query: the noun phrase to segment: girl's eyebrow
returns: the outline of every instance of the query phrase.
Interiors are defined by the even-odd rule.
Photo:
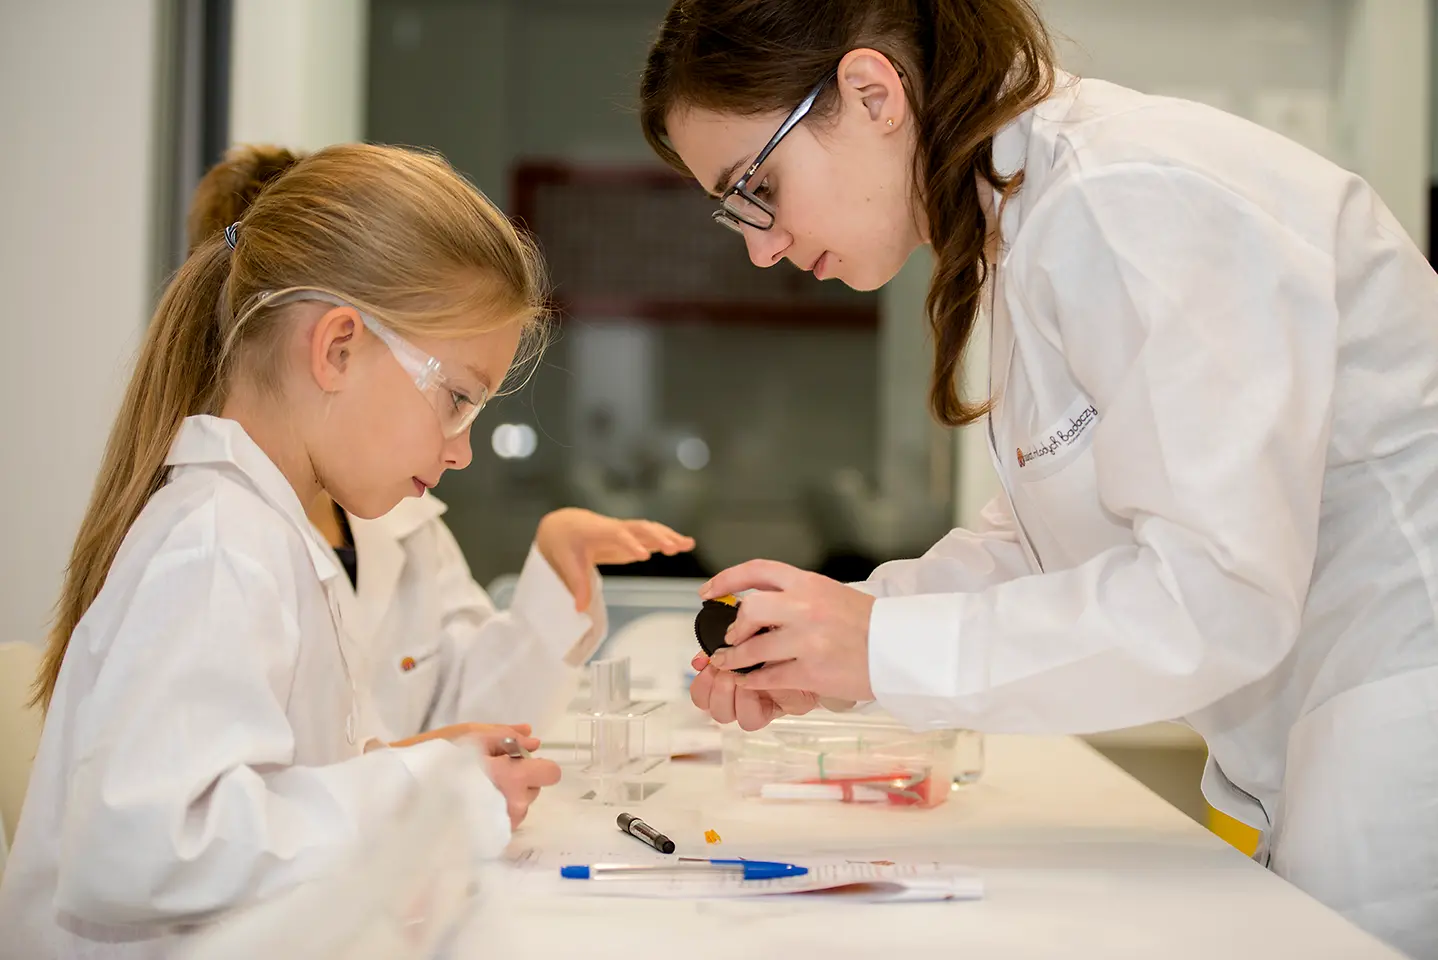
[[[489,377],[472,364],[468,363],[464,367],[470,375],[485,389],[487,393],[492,392],[492,385]]]

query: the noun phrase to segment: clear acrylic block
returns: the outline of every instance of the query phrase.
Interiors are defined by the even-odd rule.
[[[605,804],[631,804],[643,801],[661,788],[667,779],[670,756],[666,702],[655,700],[636,700],[631,696],[628,658],[594,661],[590,665],[590,702],[575,716],[575,760],[579,767],[572,775],[583,784],[580,799]]]

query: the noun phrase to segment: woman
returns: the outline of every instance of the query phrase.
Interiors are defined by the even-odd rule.
[[[1415,955],[1438,957],[1438,433],[1438,279],[1374,192],[1357,177],[1266,130],[1200,105],[1147,96],[1057,71],[1044,25],[1022,0],[678,0],[660,30],[642,80],[642,121],[651,146],[720,201],[715,219],[740,233],[756,266],[788,261],[861,290],[882,286],[920,243],[931,243],[937,261],[927,305],[935,352],[930,406],[952,427],[983,419],[1004,493],[986,511],[982,529],[954,531],[921,558],[887,565],[855,588],[762,560],[720,573],[704,596],[752,590],[723,650],[700,668],[691,696],[718,720],[753,728],[829,697],[875,701],[913,726],[1072,734],[1182,717],[1211,748],[1202,787],[1212,804],[1265,832],[1264,862],[1349,918]],[[954,379],[981,312],[991,317],[990,380],[979,403],[961,400]]]

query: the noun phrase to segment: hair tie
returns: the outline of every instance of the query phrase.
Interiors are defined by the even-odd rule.
[[[228,246],[232,251],[236,249],[237,239],[237,230],[240,223],[237,221],[224,229],[224,238]]]

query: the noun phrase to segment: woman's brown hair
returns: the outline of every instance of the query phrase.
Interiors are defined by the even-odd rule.
[[[675,111],[693,107],[746,116],[788,112],[853,49],[871,48],[887,56],[900,72],[917,126],[914,176],[915,200],[925,212],[936,262],[926,305],[935,346],[929,405],[938,421],[953,427],[971,422],[985,414],[990,402],[966,403],[954,382],[970,338],[989,266],[985,253],[987,226],[978,190],[981,177],[1003,195],[1018,186],[1018,177],[1004,178],[994,168],[991,145],[997,131],[1048,96],[1053,86],[1053,45],[1041,20],[1027,0],[674,0],[651,49],[641,82],[640,111],[645,137],[660,157],[684,174],[690,174],[668,140],[666,124]],[[839,101],[835,87],[826,88],[809,115],[817,124],[832,116]]]
[[[532,353],[541,341],[547,289],[537,249],[479,191],[438,156],[392,147],[351,144],[330,147],[304,157],[271,147],[236,147],[201,182],[189,215],[191,254],[170,282],[151,321],[108,443],[90,503],[73,547],[44,658],[34,686],[34,703],[49,708],[71,634],[102,588],[125,536],[166,476],[164,461],[186,416],[219,413],[235,376],[272,388],[278,383],[275,350],[291,306],[265,307],[263,293],[298,287],[322,287],[381,317],[402,336],[463,337],[520,323]]]

